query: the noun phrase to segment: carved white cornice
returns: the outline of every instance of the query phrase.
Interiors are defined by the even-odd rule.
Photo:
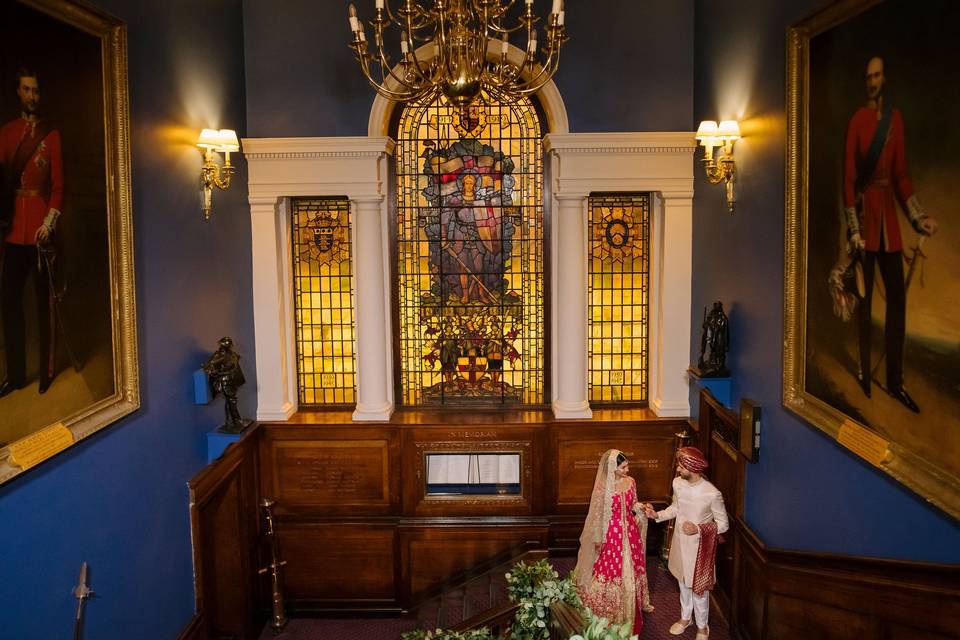
[[[355,137],[308,137],[286,138],[246,138],[242,140],[243,154],[248,160],[273,159],[314,159],[337,158],[361,158],[378,157],[383,154],[392,154],[396,143],[388,137],[353,136]]]
[[[544,151],[558,153],[562,155],[587,154],[650,154],[679,153],[692,154],[697,146],[694,132],[619,132],[548,134],[544,139]]]
[[[548,134],[544,139],[544,146],[552,160],[553,196],[558,199],[586,197],[590,192],[645,191],[658,192],[665,198],[690,200],[693,196],[693,155],[697,145],[693,132],[608,132],[599,133]]]
[[[248,193],[251,200],[303,196],[342,195],[354,199],[382,199],[387,192],[387,170],[385,162],[393,152],[395,144],[390,137],[351,137],[265,138],[243,139],[243,152],[247,161]]]

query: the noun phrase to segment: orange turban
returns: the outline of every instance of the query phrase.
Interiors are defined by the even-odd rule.
[[[690,446],[678,449],[677,454],[678,464],[692,473],[702,473],[708,467],[708,463],[706,457],[698,448]]]

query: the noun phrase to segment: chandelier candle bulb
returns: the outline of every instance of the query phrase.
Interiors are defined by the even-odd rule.
[[[561,10],[558,14],[558,25],[563,26],[564,24],[565,11]]]
[[[384,9],[384,0],[376,0],[375,7],[380,10]]]
[[[503,55],[507,55],[509,50],[509,43],[506,34],[504,34],[501,45],[501,52]]]
[[[348,8],[348,16],[350,27],[352,32],[357,32],[359,29],[359,23],[356,12],[355,6],[351,3]]]
[[[401,39],[401,50],[404,55],[409,54],[409,46],[406,32],[403,32]]]
[[[553,4],[551,13],[554,14],[559,14],[561,10],[562,3],[561,0],[553,0]]]

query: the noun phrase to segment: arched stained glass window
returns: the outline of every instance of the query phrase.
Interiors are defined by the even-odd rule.
[[[396,219],[399,333],[399,365],[398,396],[403,405],[538,404],[544,402],[544,285],[541,127],[536,110],[528,98],[501,98],[485,92],[477,102],[463,110],[453,106],[440,94],[406,105],[399,119],[396,154],[397,198]]]

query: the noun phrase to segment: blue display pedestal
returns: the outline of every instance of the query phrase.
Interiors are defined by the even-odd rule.
[[[701,387],[708,389],[713,396],[722,404],[726,407],[731,408],[731,383],[732,379],[729,377],[710,377],[706,378],[699,376],[696,370],[691,368],[687,370],[691,381]]]
[[[240,440],[243,434],[239,433],[234,434],[230,433],[225,433],[215,430],[207,433],[208,464],[212,462],[221,456],[229,445]]]
[[[250,420],[242,420],[243,428],[237,433],[226,433],[219,430],[215,430],[207,433],[208,455],[208,464],[214,461],[222,455],[229,445],[240,440],[250,428],[254,421]]]

